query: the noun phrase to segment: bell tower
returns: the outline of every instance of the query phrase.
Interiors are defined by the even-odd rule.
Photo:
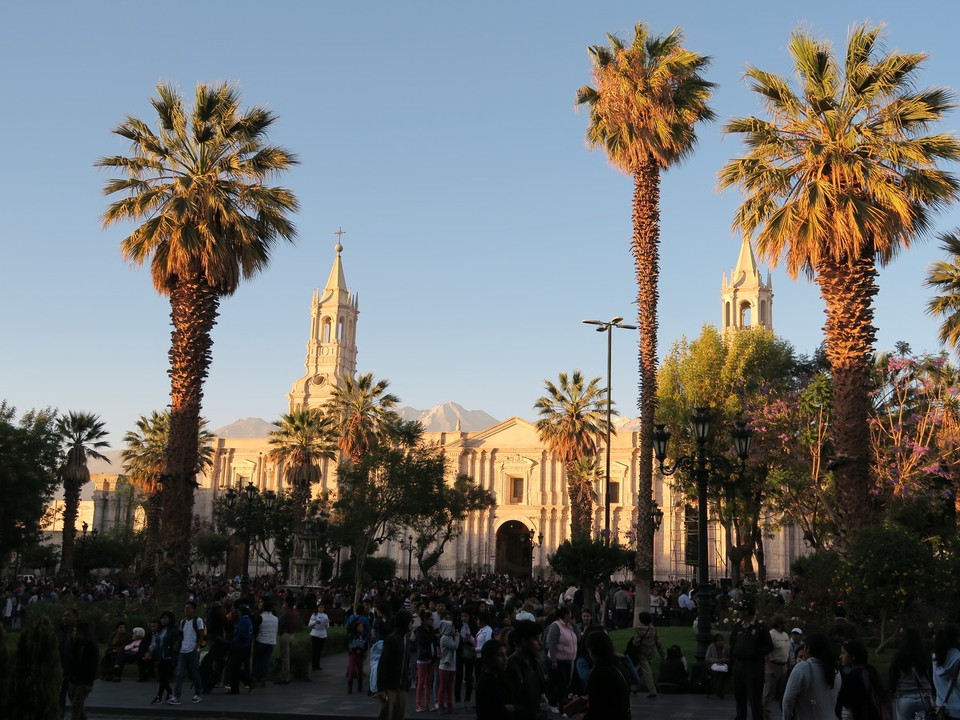
[[[320,408],[330,397],[333,386],[339,384],[341,377],[345,375],[353,376],[356,371],[356,325],[359,312],[357,295],[350,293],[346,284],[341,259],[342,245],[338,242],[335,246],[336,255],[325,288],[314,290],[311,309],[310,330],[305,362],[306,374],[293,383],[291,392],[287,394],[290,411],[303,407]]]
[[[745,236],[742,242],[736,266],[731,273],[729,281],[725,272],[723,276],[721,294],[722,310],[721,333],[725,334],[740,329],[753,326],[762,326],[773,330],[772,312],[773,290],[769,270],[765,283],[762,277],[749,239]]]

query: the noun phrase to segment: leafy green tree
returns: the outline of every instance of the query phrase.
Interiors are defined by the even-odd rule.
[[[275,572],[281,572],[287,576],[294,545],[294,529],[298,511],[293,497],[288,492],[275,495],[272,502],[268,502],[265,493],[256,493],[250,498],[241,490],[232,507],[225,497],[218,497],[213,504],[215,522],[218,528],[230,528],[245,542],[249,536],[251,551]]]
[[[852,541],[837,578],[837,587],[864,618],[879,627],[881,646],[889,639],[887,633],[905,624],[913,624],[918,617],[925,617],[931,598],[921,588],[933,586],[933,581],[939,577],[936,560],[929,546],[919,539],[916,534],[904,528],[886,525],[877,525],[861,529]]]
[[[843,59],[836,58],[829,44],[797,29],[789,42],[798,88],[786,78],[751,66],[745,75],[760,98],[769,118],[749,117],[731,120],[724,130],[742,136],[747,148],[745,154],[728,162],[718,177],[722,187],[739,186],[747,196],[736,213],[733,227],[756,238],[758,254],[775,264],[782,256],[791,277],[802,272],[817,283],[826,308],[825,351],[830,364],[833,392],[831,432],[838,497],[836,508],[841,545],[846,545],[846,534],[875,522],[882,510],[876,501],[869,459],[869,391],[874,339],[873,298],[877,291],[877,265],[884,265],[930,227],[933,213],[957,199],[958,179],[938,167],[942,161],[960,160],[960,141],[948,133],[926,134],[954,104],[953,94],[944,88],[917,89],[916,76],[927,55],[882,51],[882,28],[863,24],[852,29]]]
[[[609,545],[605,542],[582,537],[576,537],[560,544],[554,554],[548,556],[548,562],[553,569],[564,581],[582,587],[586,606],[593,609],[596,588],[608,581],[611,575],[620,570],[632,566],[635,558],[633,552],[628,548],[623,547],[616,541]]]
[[[613,166],[634,178],[632,210],[633,234],[631,245],[636,275],[639,336],[640,410],[638,528],[638,542],[635,614],[647,607],[653,570],[652,485],[653,460],[652,435],[657,399],[657,350],[660,214],[660,175],[692,154],[697,141],[696,125],[716,117],[708,105],[715,85],[702,77],[711,59],[685,48],[680,27],[664,36],[653,36],[645,23],[635,25],[633,42],[629,46],[616,36],[608,35],[610,46],[590,46],[594,86],[582,86],[577,93],[577,104],[590,107],[590,121],[585,138],[591,148],[603,148]]]
[[[684,339],[677,342],[663,364],[660,374],[659,419],[674,431],[672,449],[676,456],[696,453],[696,445],[689,428],[689,419],[697,407],[707,407],[712,413],[710,454],[730,457],[731,467],[737,463],[731,454],[730,437],[723,431],[743,419],[748,405],[763,405],[776,394],[788,391],[796,386],[798,365],[792,346],[777,337],[768,328],[752,327],[722,336],[713,326],[705,325],[699,338],[691,342]],[[725,530],[731,576],[736,583],[744,573],[752,570],[753,556],[762,556],[764,511],[770,483],[770,471],[778,457],[758,443],[749,457],[748,471],[738,478],[732,474],[725,477],[721,467],[714,468],[710,486],[711,501]],[[694,478],[677,473],[677,487],[692,499],[697,496]]]
[[[170,435],[170,413],[153,411],[150,416],[141,416],[136,422],[136,429],[128,431],[123,438],[125,446],[121,453],[126,475],[135,487],[146,496],[146,526],[144,556],[144,567],[152,575],[156,573],[157,551],[161,545],[162,499],[161,479],[166,469],[166,451]],[[213,448],[210,443],[213,436],[206,428],[206,421],[201,418],[198,439],[198,467],[202,470],[211,467],[213,456]]]
[[[29,547],[21,552],[19,564],[21,568],[33,570],[40,570],[43,575],[52,575],[53,571],[56,567],[60,558],[60,547],[57,545],[42,545],[38,544]]]
[[[745,410],[754,429],[752,454],[767,459],[768,480],[765,500],[774,515],[782,517],[799,526],[807,543],[814,549],[827,548],[832,542],[836,528],[834,480],[829,465],[830,448],[828,434],[832,403],[830,378],[826,373],[808,368],[800,375],[801,385],[795,388],[772,388],[746,405]]]
[[[251,278],[267,267],[272,247],[280,240],[293,241],[296,231],[288,216],[300,207],[293,192],[268,182],[299,162],[286,148],[266,144],[267,135],[278,116],[261,106],[242,111],[239,90],[226,83],[211,85],[197,84],[193,108],[188,112],[178,91],[171,84],[160,84],[151,102],[158,117],[158,132],[139,118],[129,117],[113,131],[131,142],[130,154],[102,158],[95,164],[118,171],[123,176],[106,182],[104,194],[123,196],[108,205],[103,217],[104,226],[130,222],[141,222],[120,244],[123,257],[135,265],[150,264],[154,289],[170,299],[173,329],[170,353],[171,403],[170,434],[163,477],[163,562],[157,588],[162,597],[178,593],[186,587],[190,555],[190,537],[196,476],[200,469],[199,446],[203,385],[211,362],[212,332],[218,314],[220,298],[234,293],[243,279]]]
[[[334,387],[325,411],[337,425],[339,437],[338,446],[345,456],[353,463],[359,463],[365,455],[378,447],[382,437],[391,427],[396,425],[397,417],[394,410],[400,399],[387,391],[389,380],[375,381],[372,372],[356,377],[342,376]]]
[[[419,497],[421,512],[410,519],[409,527],[417,534],[414,553],[422,576],[427,577],[431,569],[436,566],[442,556],[447,544],[462,534],[464,521],[470,513],[481,511],[495,506],[495,499],[490,492],[479,486],[468,475],[458,474],[452,484],[447,484],[444,478],[440,477],[432,490]]]
[[[223,534],[210,532],[197,535],[194,539],[194,548],[196,559],[209,567],[219,568],[223,566],[231,544],[228,536]]]
[[[0,505],[0,557],[5,558],[16,552],[38,545],[41,536],[40,529],[41,521],[59,483],[58,470],[62,462],[60,437],[56,427],[57,411],[52,408],[28,411],[17,420],[16,410],[5,401],[0,401],[0,497],[4,498]]]
[[[338,470],[342,490],[334,504],[334,517],[340,536],[350,540],[353,560],[356,564],[354,606],[360,600],[366,558],[388,539],[399,539],[404,528],[422,521],[423,509],[429,498],[444,482],[446,475],[446,459],[441,448],[435,445],[380,442],[376,449],[367,452],[358,463],[343,462]]]
[[[539,398],[534,406],[540,417],[535,426],[540,438],[563,465],[565,471],[571,508],[571,536],[589,538],[592,526],[594,487],[592,474],[585,472],[581,461],[595,459],[600,441],[607,431],[606,415],[607,405],[606,389],[600,385],[601,380],[598,376],[587,382],[578,369],[570,375],[559,373],[557,385],[548,380],[545,385],[548,394]]]
[[[70,572],[75,571],[74,558],[74,547],[76,531],[76,523],[82,486],[91,480],[87,464],[88,457],[109,462],[109,460],[98,450],[109,447],[109,442],[104,439],[108,434],[103,423],[96,414],[71,411],[57,419],[57,428],[66,451],[66,460],[60,468],[59,472],[64,491],[64,506],[61,561],[61,572]]]

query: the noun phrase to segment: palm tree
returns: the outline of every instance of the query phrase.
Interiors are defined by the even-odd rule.
[[[574,538],[589,538],[593,511],[593,476],[585,470],[595,459],[600,438],[607,433],[606,418],[607,400],[605,388],[600,385],[602,378],[596,377],[587,383],[578,369],[571,376],[560,372],[557,385],[548,380],[545,384],[547,394],[538,399],[534,406],[540,416],[536,427],[541,440],[564,466],[571,507],[571,533]]]
[[[653,466],[652,437],[656,408],[656,398],[659,256],[659,202],[661,173],[690,155],[697,142],[696,124],[716,117],[708,105],[714,85],[700,74],[709,66],[710,58],[683,48],[683,33],[678,27],[666,36],[652,36],[645,23],[635,25],[633,43],[628,47],[617,36],[607,35],[611,46],[590,46],[595,87],[585,86],[578,91],[576,103],[590,107],[590,122],[586,135],[588,146],[605,150],[612,165],[634,179],[632,248],[638,290],[640,435],[638,521],[638,546],[636,576],[636,613],[646,607],[653,570],[652,485]]]
[[[108,434],[103,423],[96,414],[71,411],[57,419],[57,431],[65,445],[66,459],[60,470],[60,478],[64,488],[64,506],[61,560],[61,569],[65,572],[72,572],[74,568],[74,549],[77,519],[81,489],[91,478],[87,464],[88,457],[109,462],[111,461],[98,451],[109,446],[109,442],[104,439]]]
[[[157,551],[160,546],[162,502],[160,480],[166,468],[166,451],[170,430],[170,413],[153,411],[150,416],[141,416],[136,422],[136,430],[129,430],[123,438],[125,446],[121,453],[125,472],[134,486],[146,496],[146,527],[144,552],[145,566],[157,571],[154,563]],[[210,443],[213,435],[205,429],[206,422],[201,419],[198,441],[199,453],[198,469],[206,469],[212,464],[213,448]]]
[[[932,263],[924,285],[938,293],[927,303],[927,313],[940,320],[939,339],[942,344],[951,346],[953,350],[960,350],[960,237],[955,233],[945,233],[940,236],[942,251],[947,254],[947,259]]]
[[[355,378],[345,375],[340,377],[326,406],[326,412],[334,421],[339,429],[338,446],[348,460],[356,464],[371,450],[377,447],[380,439],[392,427],[396,427],[396,414],[393,410],[400,401],[395,395],[386,392],[390,382],[386,379],[375,382],[371,372]]]
[[[160,84],[152,104],[158,115],[159,129],[156,133],[142,120],[130,116],[113,131],[131,142],[131,154],[101,158],[97,166],[117,169],[124,177],[107,181],[103,192],[124,196],[108,205],[103,217],[104,226],[131,221],[141,223],[121,242],[122,257],[137,266],[149,262],[155,290],[169,297],[173,327],[169,374],[171,379],[170,430],[163,487],[163,566],[158,589],[163,596],[186,587],[195,478],[199,468],[198,443],[203,386],[211,360],[211,332],[217,318],[220,298],[234,293],[242,279],[250,278],[267,267],[271,250],[278,240],[294,241],[295,229],[287,215],[299,208],[291,190],[267,184],[271,177],[296,165],[297,159],[285,149],[266,144],[266,134],[278,117],[262,107],[241,111],[239,91],[227,84],[198,84],[191,114],[186,111],[181,97],[172,85]]]
[[[731,120],[724,130],[743,136],[748,152],[725,165],[718,180],[722,187],[738,186],[747,194],[734,219],[734,228],[755,236],[759,254],[774,264],[783,255],[788,273],[795,278],[801,271],[817,283],[826,307],[825,352],[831,368],[834,400],[831,434],[836,455],[832,462],[838,493],[837,510],[841,545],[846,543],[846,534],[878,518],[870,472],[869,397],[874,338],[873,309],[877,270],[929,228],[932,212],[957,199],[957,178],[937,168],[940,161],[960,159],[960,143],[950,134],[924,134],[953,104],[953,94],[942,88],[915,90],[915,76],[927,55],[881,51],[882,28],[863,25],[853,28],[842,63],[827,44],[798,29],[789,44],[799,89],[794,91],[789,79],[751,67],[745,74],[760,97],[770,119],[750,117]]]
[[[302,407],[281,416],[277,430],[271,432],[269,440],[271,447],[270,458],[284,463],[284,475],[292,490],[295,511],[298,521],[304,517],[311,493],[311,485],[321,480],[320,465],[323,459],[336,459],[336,433],[332,418],[323,414],[319,409]]]

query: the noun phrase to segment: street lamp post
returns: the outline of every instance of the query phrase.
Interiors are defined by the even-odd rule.
[[[612,398],[611,393],[612,357],[612,331],[613,327],[636,330],[637,326],[625,324],[622,317],[617,316],[608,321],[590,320],[581,321],[585,324],[597,325],[596,332],[607,332],[607,367],[606,410],[605,463],[604,510],[604,539],[609,544],[610,536],[610,487],[611,453],[610,445],[611,437]]]
[[[736,468],[723,456],[711,454],[707,448],[710,436],[710,414],[706,408],[697,408],[691,418],[696,444],[696,452],[691,455],[683,455],[676,458],[674,466],[666,466],[667,448],[671,435],[662,424],[656,425],[653,435],[654,451],[661,475],[671,477],[679,468],[691,473],[697,483],[698,511],[698,539],[697,546],[698,588],[697,592],[698,612],[698,624],[696,660],[702,663],[711,640],[712,594],[709,577],[707,528],[708,524],[707,492],[710,475],[717,470],[742,475],[746,459],[749,454],[752,431],[744,422],[737,422],[731,434],[739,464]]]
[[[415,547],[413,537],[411,533],[406,540],[402,539],[400,543],[401,551],[405,551],[408,555],[407,576],[408,584],[411,580],[412,562],[412,554]]]
[[[80,559],[80,564],[83,577],[86,578],[87,573],[85,565],[85,556],[88,530],[89,526],[87,522],[83,521],[81,526],[80,551],[79,555]],[[95,541],[98,534],[98,529],[94,528],[91,534],[91,540]]]

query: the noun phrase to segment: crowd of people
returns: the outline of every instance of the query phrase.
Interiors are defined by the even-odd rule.
[[[167,610],[141,628],[116,623],[101,658],[89,626],[78,622],[73,606],[111,596],[150,608],[150,587],[107,586],[91,592],[44,588],[8,588],[17,614],[39,598],[66,603],[59,640],[64,672],[63,702],[69,700],[78,719],[97,672],[104,681],[119,680],[126,665],[136,665],[137,681],[158,683],[153,703],[180,704],[187,681],[195,704],[218,687],[230,695],[265,685],[275,653],[280,657],[278,684],[292,681],[290,653],[297,634],[309,634],[312,671],[322,671],[328,631],[334,623],[345,625],[347,664],[344,691],[379,697],[384,718],[401,717],[410,691],[416,711],[447,713],[458,707],[474,707],[478,718],[538,718],[562,712],[570,716],[617,718],[630,716],[630,693],[644,690],[651,700],[661,692],[702,692],[722,698],[733,692],[738,720],[875,720],[913,720],[942,705],[947,717],[960,720],[960,692],[954,692],[960,667],[960,632],[954,624],[941,627],[933,642],[915,629],[904,629],[888,678],[881,679],[841,606],[827,631],[805,633],[779,613],[765,621],[740,587],[723,592],[716,604],[739,608],[739,618],[729,635],[715,634],[702,664],[690,667],[679,646],[665,647],[657,628],[673,623],[693,624],[687,601],[696,597],[687,582],[657,583],[651,592],[649,612],[641,612],[622,654],[616,651],[607,631],[632,624],[634,598],[629,584],[616,585],[594,599],[598,612],[589,611],[581,590],[552,581],[519,581],[504,575],[472,575],[458,580],[394,581],[371,585],[353,608],[351,587],[285,588],[265,579],[253,582],[247,595],[241,594],[235,581],[197,576],[180,618]],[[788,603],[793,591],[782,583],[772,590]],[[655,681],[653,662],[659,655],[661,672]]]

